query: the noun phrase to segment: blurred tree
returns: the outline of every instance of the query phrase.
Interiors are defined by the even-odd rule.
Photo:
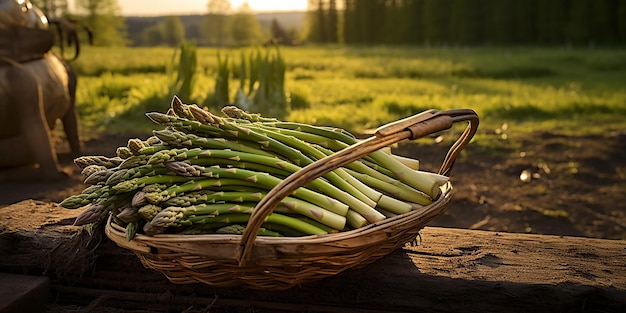
[[[525,0],[523,1],[513,1],[511,9],[512,15],[511,21],[514,26],[513,28],[514,32],[513,34],[515,43],[518,44],[522,43],[525,44],[531,43],[534,41],[536,2],[535,0]]]
[[[567,21],[565,27],[565,34],[569,45],[570,44],[587,44],[590,38],[590,20],[591,2],[594,0],[571,0],[568,12]]]
[[[321,43],[338,43],[340,40],[340,16],[338,8],[338,2],[335,0],[309,0],[308,3],[307,28],[307,39],[312,42]]]
[[[90,26],[93,32],[94,45],[101,46],[119,46],[127,44],[126,34],[127,32],[124,18],[120,16],[120,9],[116,0],[76,0],[75,4],[78,10],[78,14],[83,18],[86,24]]]
[[[204,23],[194,23],[187,25],[185,28],[185,40],[193,42],[196,44],[201,44],[204,40],[204,35],[202,29],[202,24]]]
[[[229,0],[210,0],[207,4],[207,9],[208,11],[204,22],[203,29],[204,35],[209,45],[218,46],[226,45],[229,41],[229,34],[228,30],[229,16],[232,10],[232,6]]]
[[[306,37],[308,41],[318,43],[324,43],[324,35],[326,27],[325,23],[325,19],[323,5],[323,0],[308,0],[307,4],[306,27]]]
[[[244,2],[237,10],[230,20],[230,33],[236,45],[241,46],[247,46],[259,43],[261,39],[261,28],[259,23],[248,3]]]
[[[484,18],[483,16],[485,0],[475,0],[471,1],[465,0],[452,0],[451,13],[451,23],[450,23],[452,38],[457,44],[473,44],[480,43],[483,38],[483,24]]]
[[[163,23],[162,32],[163,30],[163,38],[166,44],[170,46],[176,46],[185,40],[185,30],[183,24],[178,16],[168,16]]]
[[[383,23],[380,30],[382,36],[380,38],[383,44],[406,44],[420,36],[422,31],[421,27],[412,27],[415,25],[410,25],[410,16],[415,13],[419,13],[417,7],[420,3],[418,1],[406,0],[388,0],[383,3],[384,7],[384,14],[382,18]]]
[[[317,8],[316,15],[318,32],[317,33],[317,38],[313,38],[315,42],[324,43],[328,42],[328,25],[326,21],[325,11],[324,6],[324,0],[317,0]]]
[[[58,18],[66,16],[68,12],[68,0],[31,0],[32,3],[44,12],[45,15],[50,19]]]
[[[356,42],[355,38],[355,34],[357,29],[356,24],[356,20],[354,12],[355,3],[354,5],[355,0],[345,0],[344,4],[343,23],[342,32],[341,37],[343,38],[343,42],[348,44]]]
[[[323,39],[330,34],[327,29],[332,26],[330,13],[334,7],[342,8],[343,15],[339,15],[338,40],[347,44],[445,44],[454,43],[466,45],[491,44],[557,44],[567,42],[579,44],[623,44],[626,40],[626,15],[626,0],[426,0],[308,0],[308,37],[310,41],[319,42],[335,41],[335,39]]]
[[[568,0],[545,0],[541,1],[537,1],[535,6],[536,18],[536,25],[535,42],[552,44],[559,43],[563,43],[564,39],[563,29],[567,18],[567,4]]]
[[[492,42],[508,44],[513,42],[514,26],[511,16],[513,13],[513,7],[516,1],[514,0],[490,0],[489,6],[486,9],[486,20],[485,20],[487,32],[485,32],[485,40],[488,42]]]
[[[590,18],[591,30],[590,39],[597,43],[608,43],[613,42],[617,39],[618,19],[618,15],[615,13],[618,9],[618,4],[616,0],[594,0],[591,4],[591,14]],[[623,14],[620,19],[626,18]]]
[[[163,35],[164,34],[163,29],[163,24],[159,23],[151,26],[144,29],[141,35],[143,45],[152,46],[162,45],[165,41]]]
[[[382,37],[382,25],[384,24],[385,0],[356,0],[354,1],[355,37],[355,43],[364,44],[377,44]]]
[[[617,17],[621,17],[621,18],[617,18],[617,25],[618,41],[622,43],[626,43],[626,18],[623,18],[626,14],[626,1],[618,1],[618,7],[616,11],[617,13]]]
[[[422,16],[424,8],[424,0],[405,0],[404,2],[400,1],[399,13],[400,22],[399,20],[401,30],[397,30],[402,33],[403,42],[406,44],[423,44],[425,38]]]
[[[287,32],[280,24],[277,19],[273,18],[271,21],[270,27],[271,37],[272,35],[272,40],[276,42],[276,43],[290,45],[292,44],[292,39],[291,37]]]
[[[303,38],[303,32],[301,28],[294,26],[292,26],[286,29],[287,35],[291,40],[291,44],[295,45],[301,42]]]
[[[326,42],[331,43],[339,43],[338,37],[339,15],[338,13],[336,0],[329,0],[329,2],[325,20],[326,20],[325,34]]]
[[[423,9],[423,14],[421,17],[423,21],[423,27],[424,39],[427,44],[446,44],[450,42],[450,14],[451,0],[424,0]]]

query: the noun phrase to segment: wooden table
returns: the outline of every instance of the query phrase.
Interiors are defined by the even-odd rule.
[[[364,268],[347,271],[333,277],[283,291],[250,290],[239,288],[214,288],[204,285],[174,285],[161,274],[144,268],[134,254],[117,246],[105,237],[101,237],[99,242],[71,224],[80,211],[63,209],[54,204],[28,200],[0,209],[0,272],[48,277],[49,283],[48,312],[65,312],[70,309],[95,310],[107,312],[131,311],[182,312],[346,312],[623,312],[626,308],[626,241],[524,234],[518,234],[458,229],[427,227],[421,232],[421,244],[403,248]]]

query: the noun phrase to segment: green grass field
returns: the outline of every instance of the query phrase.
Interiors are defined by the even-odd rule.
[[[508,133],[525,133],[542,130],[578,135],[608,133],[626,129],[626,49],[580,49],[515,47],[463,48],[359,47],[280,47],[288,68],[286,85],[293,107],[287,119],[311,124],[339,126],[354,132],[360,132],[430,109],[472,108],[481,117],[481,133],[492,133],[506,124]],[[105,48],[85,47],[79,59],[72,63],[79,75],[77,98],[83,132],[89,134],[108,132],[146,132],[155,127],[142,114],[148,111],[167,111],[171,97],[169,86],[171,78],[165,73],[175,48]],[[218,49],[199,48],[197,81],[190,99],[181,99],[187,103],[205,104],[213,97]],[[220,50],[221,54],[237,59],[241,50]],[[238,81],[233,80],[230,85],[234,95]]]

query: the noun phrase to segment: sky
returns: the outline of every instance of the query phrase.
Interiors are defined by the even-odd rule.
[[[184,14],[201,14],[206,12],[208,0],[118,0],[122,15],[127,16],[173,15]],[[248,0],[247,2],[254,11],[278,11],[305,10],[307,5],[307,0]],[[236,9],[246,0],[231,0],[232,8]]]

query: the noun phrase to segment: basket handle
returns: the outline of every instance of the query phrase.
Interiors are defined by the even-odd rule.
[[[439,170],[439,174],[449,176],[457,156],[469,142],[477,131],[479,120],[477,115],[472,109],[455,109],[445,111],[429,110],[401,120],[387,124],[378,128],[373,136],[335,153],[311,163],[289,176],[267,193],[256,206],[252,213],[241,239],[237,253],[239,265],[243,266],[249,259],[258,230],[266,218],[283,198],[291,194],[294,190],[331,171],[361,158],[375,151],[393,144],[405,139],[413,140],[451,128],[454,123],[464,121],[470,122],[460,137],[450,148]]]

